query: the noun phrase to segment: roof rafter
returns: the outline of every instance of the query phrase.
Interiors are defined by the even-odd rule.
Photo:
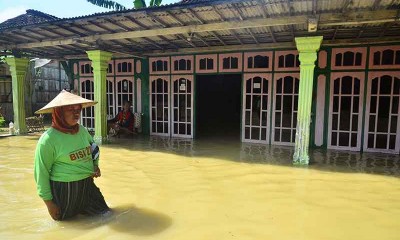
[[[206,24],[205,21],[200,18],[201,17],[196,14],[198,13],[196,13],[192,10],[188,8],[187,10],[192,14],[192,17],[193,15],[195,19],[202,24]],[[226,45],[226,43],[214,32],[213,31],[209,31],[211,35],[212,35],[216,38],[224,45]]]
[[[308,15],[297,15],[293,16],[286,16],[270,18],[261,18],[249,19],[241,21],[224,21],[213,23],[208,23],[184,26],[178,26],[163,28],[159,28],[121,32],[97,34],[91,34],[87,36],[77,37],[67,37],[55,40],[51,39],[47,39],[36,42],[28,42],[12,44],[4,45],[0,45],[0,50],[9,49],[19,49],[43,47],[57,45],[73,44],[80,40],[90,42],[95,42],[98,40],[110,40],[132,38],[145,38],[166,35],[190,34],[195,33],[228,30],[250,28],[282,26],[301,24],[306,24],[308,19]],[[398,22],[396,15],[398,10],[389,9],[387,10],[365,11],[355,11],[347,13],[345,18],[342,13],[320,13],[320,19],[319,26],[330,27],[335,26],[358,25],[376,23]],[[12,31],[3,31],[3,35]],[[192,10],[188,9],[188,11],[194,13]],[[214,33],[217,39],[219,36]]]

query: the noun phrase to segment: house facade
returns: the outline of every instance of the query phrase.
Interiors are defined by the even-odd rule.
[[[189,0],[174,4],[142,10],[131,10],[98,14],[69,19],[52,20],[27,26],[1,29],[0,47],[6,50],[15,47],[36,55],[62,59],[68,61],[75,88],[81,96],[99,101],[101,105],[83,110],[82,124],[95,130],[95,134],[100,141],[106,138],[105,121],[115,115],[122,107],[123,101],[128,100],[133,103],[133,109],[141,118],[140,128],[143,134],[156,135],[175,138],[232,137],[239,141],[263,144],[292,146],[296,149],[294,158],[304,159],[308,164],[307,147],[318,147],[337,150],[399,154],[400,148],[400,46],[399,3],[395,1],[332,1],[314,0],[282,1]],[[27,31],[31,41],[27,42],[17,38],[10,45],[4,42],[18,31]],[[39,34],[38,29],[45,30]]]

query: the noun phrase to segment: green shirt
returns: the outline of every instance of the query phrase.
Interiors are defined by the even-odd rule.
[[[44,200],[51,200],[53,197],[51,193],[50,180],[62,182],[69,182],[81,180],[91,176],[94,172],[94,165],[98,165],[98,159],[94,162],[92,158],[90,145],[93,141],[91,136],[86,129],[80,125],[80,128],[77,134],[71,134],[63,133],[53,128],[49,128],[40,138],[36,147],[34,167],[34,175],[37,186],[38,195]]]

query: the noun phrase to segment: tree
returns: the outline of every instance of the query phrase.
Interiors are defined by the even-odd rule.
[[[120,4],[115,1],[111,0],[88,0],[86,1],[94,5],[106,8],[111,9],[118,11],[124,10],[128,9],[126,7]],[[147,6],[145,1],[143,0],[133,0],[133,4],[135,9],[139,9],[142,8],[160,6],[162,1],[163,0],[150,0],[149,6]]]

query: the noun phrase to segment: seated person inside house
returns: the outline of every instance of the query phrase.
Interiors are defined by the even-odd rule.
[[[127,101],[124,101],[123,109],[112,119],[108,121],[108,132],[109,132],[111,136],[118,136],[121,134],[136,134],[134,128],[134,115],[130,109],[131,107],[131,102]]]

